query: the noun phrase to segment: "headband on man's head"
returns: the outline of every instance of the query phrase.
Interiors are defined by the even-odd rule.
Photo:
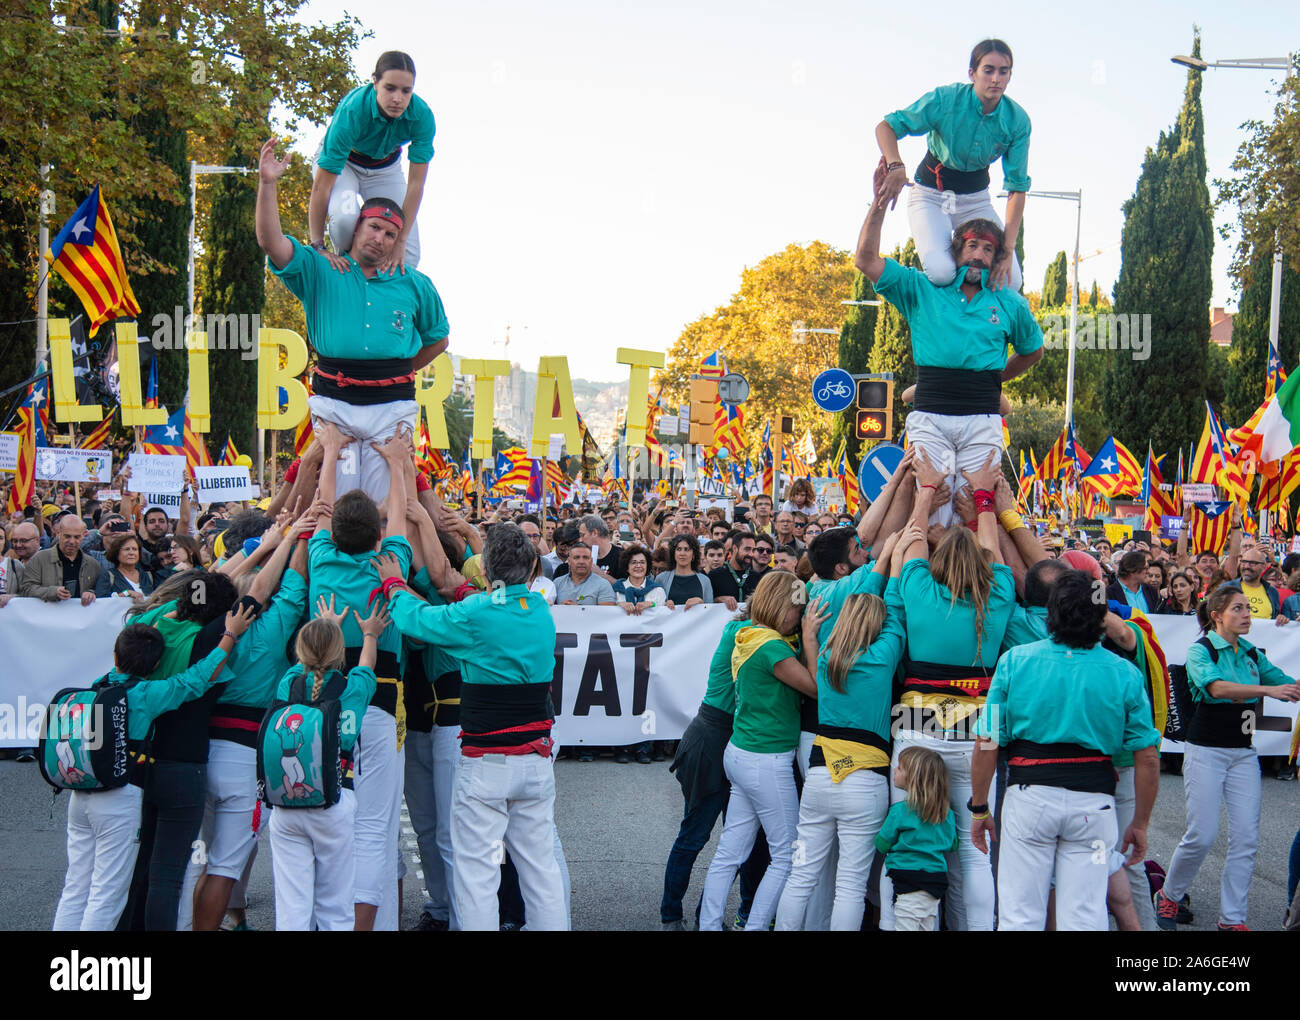
[[[361,209],[360,218],[366,218],[370,217],[383,219],[394,224],[400,232],[405,222],[400,212],[388,205],[374,205]]]
[[[999,244],[998,238],[990,232],[971,229],[962,233],[962,240],[965,241],[974,239],[987,241],[995,246]]]

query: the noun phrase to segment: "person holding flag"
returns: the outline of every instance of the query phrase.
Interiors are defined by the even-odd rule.
[[[431,281],[417,270],[393,275],[382,274],[379,267],[390,264],[408,214],[390,198],[370,197],[363,205],[346,259],[347,272],[334,268],[324,255],[283,234],[277,204],[278,181],[288,167],[288,160],[276,159],[274,138],[261,149],[256,217],[257,242],[267,254],[274,272],[302,302],[310,335],[318,357],[309,404],[313,418],[333,422],[351,440],[337,466],[337,492],[343,493],[359,487],[377,501],[385,499],[389,485],[388,467],[374,445],[386,442],[398,428],[413,436],[420,409],[415,400],[415,374],[446,349],[449,329],[441,300]]]
[[[977,472],[988,458],[1001,459],[1003,449],[1000,404],[1002,383],[1021,375],[1042,357],[1043,336],[1024,298],[1012,288],[990,289],[990,275],[1004,243],[1000,225],[987,219],[970,219],[958,226],[949,250],[959,269],[956,279],[939,286],[923,273],[880,255],[880,235],[890,200],[882,167],[877,169],[875,197],[861,230],[854,263],[875,287],[876,292],[898,308],[908,320],[917,375],[914,410],[908,415],[906,426],[910,444],[922,448],[955,493],[963,486],[962,472]],[[936,507],[935,521],[946,526],[953,519],[950,506]],[[1007,344],[1013,345],[1016,354],[1007,359]]]

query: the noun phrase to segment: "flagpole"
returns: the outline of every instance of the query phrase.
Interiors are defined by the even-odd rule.
[[[76,513],[79,518],[82,514],[82,505],[79,481],[74,481],[74,492],[76,507]],[[68,426],[70,442],[70,449],[77,450],[75,430],[75,422],[69,422]]]
[[[49,248],[49,234],[48,217],[53,211],[54,195],[48,188],[50,165],[43,162],[40,170],[42,186],[40,198],[38,234],[38,271],[40,275],[37,296],[36,347],[35,363],[38,368],[44,365],[48,350],[48,269],[41,273],[42,263]]]

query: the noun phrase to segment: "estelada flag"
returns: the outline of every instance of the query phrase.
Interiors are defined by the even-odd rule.
[[[142,312],[129,284],[117,237],[106,206],[97,185],[58,233],[45,257],[72,289],[85,308],[89,320],[88,335],[93,338],[100,326],[118,317],[137,317]]]

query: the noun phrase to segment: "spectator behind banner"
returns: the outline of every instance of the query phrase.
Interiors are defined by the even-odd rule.
[[[155,583],[154,575],[142,566],[142,553],[140,540],[133,533],[111,535],[107,538],[105,554],[110,568],[101,572],[95,588],[95,595],[102,598],[117,595],[139,599],[152,593]]]
[[[1161,602],[1159,590],[1145,582],[1148,559],[1148,553],[1135,550],[1124,555],[1119,562],[1118,579],[1107,587],[1107,599],[1124,603],[1149,615],[1155,612]]]
[[[783,512],[809,511],[815,509],[816,498],[811,481],[806,478],[800,478],[793,482],[787,492],[787,497],[779,509]]]
[[[611,584],[622,576],[621,567],[621,550],[614,546],[611,539],[610,526],[600,517],[594,514],[583,517],[578,524],[578,541],[589,548],[595,550],[593,572]]]
[[[730,544],[730,557],[718,568],[711,571],[708,576],[714,595],[714,601],[726,605],[729,610],[734,612],[739,602],[748,600],[759,581],[762,571],[755,572],[753,568],[755,540],[749,533],[737,529],[729,533],[727,540]]]
[[[83,605],[88,605],[95,600],[95,587],[102,570],[99,563],[81,550],[81,541],[87,530],[83,521],[73,513],[62,517],[56,527],[56,545],[34,554],[25,566],[21,586],[21,594],[25,597],[35,597],[52,603],[78,597]]]
[[[679,605],[689,609],[696,605],[713,602],[713,592],[711,582],[707,576],[699,572],[701,551],[698,541],[686,535],[679,535],[670,542],[669,551],[672,568],[658,575],[655,580],[667,591],[669,609]]]
[[[624,577],[615,582],[613,589],[618,603],[628,614],[637,614],[648,608],[665,604],[667,598],[665,590],[653,577],[648,576],[651,554],[643,545],[631,545],[625,549],[621,566]]]
[[[1251,616],[1256,619],[1275,619],[1281,610],[1281,600],[1276,589],[1262,580],[1262,575],[1270,563],[1260,546],[1255,545],[1247,550],[1243,549],[1239,561],[1240,578],[1225,582],[1223,587],[1237,590],[1246,595],[1250,606]]]
[[[586,544],[577,543],[569,547],[567,564],[568,572],[555,578],[557,604],[586,605],[616,605],[615,593],[609,581],[593,573],[591,550]]]
[[[1171,575],[1169,583],[1169,595],[1161,604],[1157,612],[1164,615],[1195,616],[1199,602],[1198,593],[1200,578],[1194,570],[1178,570]],[[1281,615],[1278,622],[1284,622]]]
[[[29,521],[21,521],[9,528],[8,547],[1,551],[4,558],[0,558],[0,609],[10,600],[20,595],[23,576],[26,566],[40,549],[40,533],[38,528]]]
[[[160,508],[154,507],[145,511],[136,534],[140,543],[140,560],[142,569],[152,572],[163,566],[159,556],[159,543],[169,533],[170,525],[166,512]]]

